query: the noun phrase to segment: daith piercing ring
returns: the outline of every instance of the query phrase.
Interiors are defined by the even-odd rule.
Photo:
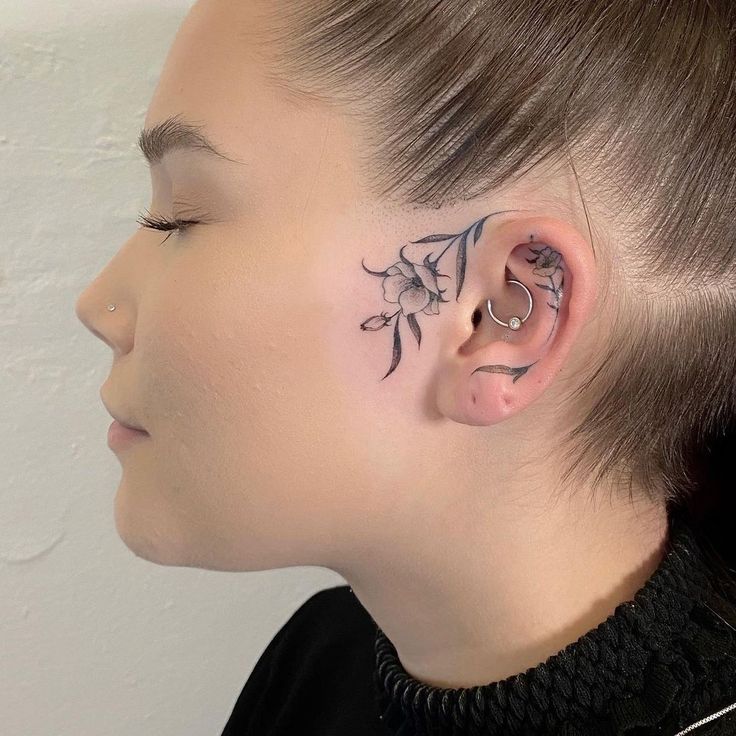
[[[493,313],[490,299],[487,300],[487,307],[490,317],[498,324],[513,330],[518,330],[532,312],[533,306],[533,299],[531,294],[525,285],[517,280],[507,280],[507,283],[512,284],[516,284],[525,290],[529,300],[529,306],[527,314],[522,318],[515,316],[510,317],[508,324],[497,319]]]

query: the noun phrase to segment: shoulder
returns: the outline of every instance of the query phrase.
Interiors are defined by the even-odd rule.
[[[373,715],[371,696],[371,678],[374,665],[375,623],[347,584],[319,591],[310,596],[290,617],[278,631],[260,657],[240,693],[222,735],[299,733],[303,734],[364,733]],[[338,713],[328,716],[334,703],[341,703]]]
[[[328,622],[332,624],[331,633],[336,634],[353,632],[352,625],[373,627],[373,622],[370,616],[347,584],[321,590],[309,597],[296,611],[285,625],[294,628],[308,627]]]
[[[311,596],[297,609],[276,634],[263,655],[277,657],[281,656],[298,655],[300,662],[305,663],[319,656],[327,649],[332,649],[337,645],[346,645],[363,646],[368,642],[372,648],[375,635],[375,625],[371,617],[358,600],[347,584],[319,591]]]

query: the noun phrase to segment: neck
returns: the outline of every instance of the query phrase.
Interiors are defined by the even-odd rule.
[[[465,507],[463,515],[454,512],[414,519],[412,529],[387,534],[383,542],[351,558],[345,566],[331,566],[344,577],[371,616],[394,645],[405,670],[416,679],[438,687],[459,688],[495,682],[538,665],[604,621],[620,603],[631,599],[662,561],[668,542],[668,522],[664,506],[633,505],[628,501],[594,510],[582,503],[573,510],[568,502],[543,510],[524,507],[482,509]]]

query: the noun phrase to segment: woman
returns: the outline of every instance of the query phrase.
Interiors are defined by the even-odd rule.
[[[694,480],[694,451],[736,416],[734,197],[734,7],[729,0],[692,0],[687,3],[597,3],[352,0],[198,0],[177,32],[138,142],[152,169],[153,206],[129,240],[78,298],[77,315],[114,350],[114,364],[100,394],[110,413],[139,432],[114,425],[109,440],[123,467],[115,502],[115,528],[135,555],[158,564],[239,572],[314,564],[336,570],[349,583],[314,595],[279,632],[251,674],[224,731],[228,734],[618,734],[736,734],[736,602],[727,569],[718,568],[682,508],[700,492]]]

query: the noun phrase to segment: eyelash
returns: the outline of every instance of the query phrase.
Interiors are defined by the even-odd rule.
[[[182,232],[194,225],[200,224],[201,220],[196,220],[180,219],[176,218],[172,220],[155,215],[145,214],[141,212],[136,220],[136,222],[145,228],[161,231],[175,231]]]

